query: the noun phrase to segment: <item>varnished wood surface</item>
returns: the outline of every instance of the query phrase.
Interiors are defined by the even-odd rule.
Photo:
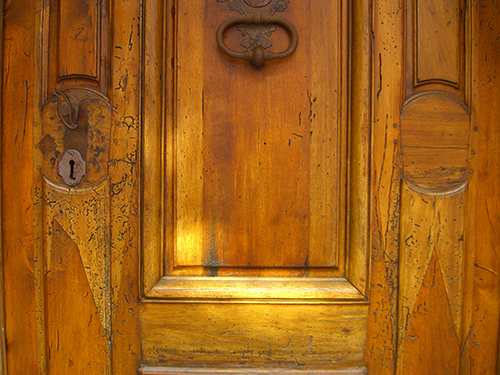
[[[499,146],[499,5],[490,1],[433,0],[316,2],[290,1],[288,10],[278,15],[290,19],[299,29],[299,48],[292,57],[257,68],[220,54],[213,35],[220,20],[235,14],[224,1],[175,2],[147,1],[5,1],[2,92],[2,232],[5,311],[6,361],[8,374],[61,374],[72,373],[127,374],[273,373],[354,374],[492,374],[499,372],[500,282],[498,190]],[[66,189],[56,167],[66,148],[79,148],[90,166],[80,187]],[[51,93],[55,88],[72,94],[81,104],[78,132],[63,126]],[[271,38],[277,49],[287,45],[287,33],[278,29]],[[242,37],[237,30],[227,30],[226,41],[237,49]],[[331,245],[328,253],[311,252],[308,259],[294,250],[320,249],[325,242]],[[306,221],[290,220],[306,213]],[[300,131],[313,132],[308,139]]]
[[[402,10],[398,3],[381,0],[372,2],[372,27],[374,40],[372,54],[372,84],[371,88],[372,106],[371,118],[370,187],[370,222],[371,250],[370,308],[365,359],[368,374],[395,375],[395,364],[397,348],[397,304],[399,284],[399,257],[400,223],[399,219],[401,174],[400,159],[400,113],[402,106],[400,85],[403,74],[401,46],[403,42],[402,29],[403,25]]]
[[[178,304],[146,303],[141,305],[140,315],[143,362],[146,366],[161,366],[166,363],[173,367],[201,368],[206,367],[231,368],[318,369],[343,369],[357,367],[362,367],[365,339],[367,305],[314,305],[296,304],[292,305],[254,304]]]
[[[500,42],[498,38],[500,27],[500,4],[496,2],[478,2],[473,9],[476,15],[474,22],[474,40],[476,44],[473,50],[473,65],[478,68],[473,70],[473,95],[472,99],[473,119],[471,132],[473,138],[470,169],[472,184],[475,188],[474,200],[475,206],[471,211],[475,210],[474,220],[470,221],[470,231],[475,241],[474,261],[469,270],[472,274],[471,283],[467,286],[472,293],[471,318],[467,327],[469,338],[464,344],[468,352],[467,369],[472,375],[494,373],[500,362],[497,349],[500,344],[500,238],[499,234],[500,220],[499,202],[500,180],[498,173],[500,160],[500,131],[499,124],[500,88]]]
[[[365,300],[364,296],[345,278],[299,278],[255,277],[236,278],[232,277],[167,277],[161,279],[147,294],[146,298],[175,300],[190,299],[195,301],[214,300],[220,299],[225,300],[283,301],[288,303],[292,301],[327,302],[334,303],[339,301],[352,302]]]
[[[6,350],[5,325],[4,280],[3,253],[3,243],[0,239],[0,330],[0,374],[5,374],[7,370],[7,355]],[[4,1],[0,1],[0,40],[3,40],[3,25],[4,5]],[[3,63],[3,48],[0,48],[0,70],[2,69]],[[2,112],[1,110],[2,106],[2,92],[0,92],[0,124],[2,124],[1,120]],[[1,222],[2,209],[1,207],[2,203],[0,198],[0,220]],[[2,181],[1,168],[0,171],[0,192]],[[1,226],[0,228],[0,238],[3,238]],[[2,144],[0,141],[0,153],[1,155]],[[0,83],[4,81],[0,78]],[[1,130],[2,125],[0,125]]]
[[[311,370],[262,370],[254,369],[256,370],[242,369],[194,369],[172,368],[152,368],[144,367],[140,369],[140,374],[145,375],[170,375],[193,374],[236,374],[265,375],[284,374],[282,375],[292,374],[303,375],[301,374],[320,375],[361,375],[366,374],[366,369],[336,370],[327,371],[321,370],[317,371]]]
[[[37,341],[35,313],[36,307],[35,291],[37,287],[34,276],[37,263],[42,259],[36,259],[34,252],[33,223],[33,99],[35,94],[33,88],[33,76],[35,8],[34,1],[7,1],[4,5],[4,68],[2,87],[2,177],[10,182],[2,184],[2,231],[9,234],[2,237],[3,247],[4,285],[7,352],[7,373],[12,374],[37,374]]]

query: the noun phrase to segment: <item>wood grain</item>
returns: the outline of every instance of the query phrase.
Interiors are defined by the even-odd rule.
[[[188,32],[179,34],[176,62],[176,148],[178,153],[176,164],[176,224],[177,246],[174,252],[174,266],[237,267],[335,267],[345,262],[341,214],[345,208],[345,162],[346,145],[345,114],[341,108],[345,100],[345,83],[340,78],[346,71],[345,54],[338,52],[345,43],[339,28],[346,28],[342,8],[328,4],[295,4],[285,11],[287,18],[301,30],[309,30],[312,15],[331,27],[314,27],[312,37],[304,39],[296,52],[288,60],[272,63],[258,69],[230,59],[219,51],[212,34],[208,32],[232,14],[225,4],[213,4],[200,13],[200,4],[181,3],[177,13],[177,28]],[[332,35],[334,42],[326,52],[321,44],[309,45],[323,36]],[[273,41],[277,50],[287,42],[287,35],[278,30]],[[241,42],[239,32],[232,30],[226,35],[229,44]],[[194,55],[189,51],[204,51],[204,57]],[[337,26],[328,22],[332,17],[340,20]],[[204,82],[196,78],[204,70]],[[313,60],[310,51],[318,55]]]
[[[431,258],[415,303],[409,310],[404,319],[402,328],[403,338],[400,346],[399,373],[408,375],[427,373],[442,375],[458,374],[460,355],[459,340],[452,313],[449,298],[449,292],[446,288],[441,271],[440,262],[434,251]]]
[[[2,98],[2,245],[7,373],[11,374],[79,373],[156,374],[377,374],[492,374],[499,371],[500,283],[498,190],[500,81],[498,36],[500,3],[482,0],[468,4],[461,0],[349,1],[334,2],[292,1],[281,15],[291,21],[299,31],[299,47],[291,57],[256,68],[221,54],[213,35],[220,21],[235,15],[228,1],[90,0],[6,1],[4,7]],[[62,153],[69,147],[81,149],[89,164],[88,174],[78,189],[65,189],[56,169]],[[82,105],[77,132],[65,128],[58,116],[53,89],[67,92]],[[269,37],[275,49],[284,49],[290,40],[280,27]],[[227,44],[239,50],[244,37],[235,27],[224,34]]]
[[[51,374],[64,374],[70,372],[92,374],[110,374],[108,345],[104,327],[101,323],[99,311],[95,303],[78,247],[55,217],[52,226],[52,232],[51,251],[49,255],[46,279],[46,290],[47,294],[46,305],[47,341],[48,366]]]
[[[58,262],[57,257],[52,255],[53,251],[63,251],[53,244],[54,229],[52,225],[53,220],[57,220],[58,224],[71,238],[78,249],[87,281],[90,286],[91,293],[98,312],[97,317],[100,321],[107,339],[110,339],[111,321],[110,301],[111,293],[109,282],[110,274],[109,220],[110,188],[109,182],[107,180],[90,188],[84,189],[69,189],[55,185],[46,181],[44,185],[44,192],[43,196],[46,203],[44,208],[45,224],[44,228],[46,236],[45,240],[47,261],[46,260],[47,271],[54,267],[51,263],[54,258]]]
[[[160,367],[142,367],[139,374],[146,375],[167,375],[196,374],[240,374],[263,375],[283,374],[284,375],[292,374],[303,375],[307,374],[314,375],[362,375],[366,374],[366,369],[331,370],[282,370],[284,369],[276,370],[250,369],[191,369]]]
[[[95,0],[59,0],[59,16],[58,23],[59,27],[58,38],[59,62],[58,60],[59,77],[75,75],[86,76],[93,78],[97,78],[99,62],[99,45],[98,41],[99,33],[99,2]],[[75,59],[76,55],[81,58]]]
[[[299,302],[326,302],[335,303],[340,301],[351,302],[364,300],[364,296],[345,278],[290,278],[268,277],[246,277],[242,278],[226,277],[163,277],[147,295],[147,298],[175,300],[193,300],[199,302],[206,300],[229,300],[233,301],[250,300],[263,302],[267,301],[288,303],[292,301]]]
[[[405,179],[418,187],[434,191],[452,189],[464,183],[467,177],[467,168],[470,119],[466,106],[455,99],[441,93],[429,92],[417,96],[408,101],[404,106],[401,117],[401,133],[403,172]]]
[[[33,182],[33,137],[32,133],[33,119],[33,84],[35,36],[33,32],[35,24],[35,4],[31,1],[5,1],[4,6],[4,70],[2,86],[2,177],[10,183],[2,183],[2,210],[4,286],[6,313],[7,371],[11,374],[22,373],[31,375],[37,373],[37,344],[35,310],[35,291],[37,287],[35,276],[36,259],[34,251],[33,206],[32,194]]]
[[[365,359],[368,374],[395,374],[397,325],[398,275],[399,270],[400,184],[401,175],[400,158],[400,112],[402,108],[400,78],[404,73],[402,69],[403,53],[400,47],[403,42],[402,28],[403,24],[403,14],[397,2],[373,1],[373,33],[376,37],[373,43],[372,94],[370,172],[370,221],[371,251],[370,308]]]
[[[431,80],[438,80],[457,85],[462,75],[460,71],[461,59],[463,55],[463,25],[461,21],[461,0],[440,1],[424,0],[414,0],[415,22],[415,59],[416,63],[415,80],[417,84]]]
[[[308,305],[216,304],[175,304],[147,303],[141,305],[140,315],[141,323],[143,356],[144,366],[160,366],[165,363],[175,367],[204,368],[208,367],[223,368],[276,368],[304,370],[313,369],[344,369],[362,366],[364,349],[367,305]]]
[[[462,189],[445,196],[422,195],[418,192],[413,191],[411,186],[405,184],[402,189],[401,204],[400,299],[399,303],[400,349],[399,371],[403,374],[410,373],[418,374],[435,369],[436,373],[448,374],[457,373],[459,361],[458,344],[462,341],[463,295],[463,266],[467,255],[464,246],[466,191]]]
[[[7,368],[7,363],[6,340],[5,334],[6,330],[5,320],[4,285],[4,276],[3,255],[4,251],[3,244],[3,235],[1,225],[0,228],[0,331],[0,374],[6,374]],[[4,2],[0,1],[0,40],[3,40],[3,26]],[[0,138],[2,133],[2,104],[3,106],[2,97],[2,93],[0,90]],[[0,50],[0,69],[3,73],[3,46]],[[0,223],[2,219],[2,203],[0,198]],[[0,191],[1,193],[2,179],[2,172],[0,167]],[[3,88],[3,79],[0,77],[0,83]],[[0,156],[2,149],[2,142],[0,142]]]
[[[113,47],[113,58],[111,63],[110,90],[109,97],[113,107],[109,170],[111,187],[110,210],[111,276],[110,280],[112,293],[111,298],[112,324],[113,333],[112,340],[112,374],[136,375],[142,359],[140,347],[138,315],[138,302],[141,295],[141,277],[139,266],[143,260],[140,255],[139,202],[138,149],[140,142],[140,112],[142,75],[141,44],[142,28],[141,15],[146,17],[142,22],[150,21],[150,1],[146,2],[144,9],[138,1],[119,0],[112,2],[113,32],[110,43]]]
[[[42,103],[49,99],[54,89],[61,89],[73,87],[86,87],[95,89],[106,96],[109,86],[110,41],[109,37],[110,33],[109,0],[100,1],[96,0],[58,0],[44,3],[43,10],[40,14],[40,41],[41,45],[40,56],[41,60],[40,69],[40,77],[42,96]]]
[[[405,17],[404,31],[405,39],[405,92],[407,100],[419,93],[433,91],[450,94],[462,101],[466,101],[469,94],[467,69],[470,65],[470,8],[464,0],[447,0],[443,1],[423,0],[406,0],[404,9]]]
[[[474,171],[471,176],[473,185],[476,189],[475,199],[472,203],[475,214],[468,223],[475,237],[475,251],[474,258],[470,260],[474,283],[469,286],[473,295],[471,306],[471,318],[467,331],[468,335],[466,358],[467,371],[474,375],[498,372],[498,349],[500,338],[500,297],[500,238],[499,234],[500,222],[499,198],[500,180],[498,173],[500,160],[498,150],[500,146],[500,130],[498,126],[499,116],[497,109],[500,105],[500,62],[498,32],[500,25],[500,4],[481,1],[475,4],[474,9],[477,16],[474,21],[474,32],[476,44],[473,49],[473,106],[472,129],[474,145],[470,169]]]

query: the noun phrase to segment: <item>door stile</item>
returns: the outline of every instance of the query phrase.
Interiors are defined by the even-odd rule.
[[[370,188],[371,192],[370,213],[371,268],[370,275],[370,308],[366,348],[365,353],[367,372],[371,374],[392,375],[396,373],[398,308],[399,290],[399,261],[400,227],[399,221],[401,186],[400,137],[400,110],[402,106],[403,94],[400,84],[405,76],[402,68],[403,54],[402,47],[403,43],[402,33],[403,17],[400,3],[374,0],[364,6],[364,15],[369,10],[372,21],[371,36],[371,114],[371,137]]]

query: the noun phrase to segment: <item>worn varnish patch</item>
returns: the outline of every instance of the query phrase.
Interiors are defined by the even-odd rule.
[[[101,324],[98,313],[77,244],[72,239],[58,221],[54,218],[52,226],[52,244],[46,278],[46,314],[47,336],[47,359],[50,372],[54,374],[104,374],[107,364],[107,357],[110,355],[104,330]]]
[[[430,261],[420,290],[413,308],[404,317],[402,332],[404,338],[401,344],[401,374],[416,375],[432,373],[434,375],[444,375],[457,374],[460,358],[459,340],[455,328],[448,297],[443,279],[440,262],[434,252]]]

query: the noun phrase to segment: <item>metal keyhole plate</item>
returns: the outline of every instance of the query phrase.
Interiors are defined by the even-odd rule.
[[[86,173],[86,164],[81,155],[77,150],[71,149],[65,152],[62,158],[59,163],[58,168],[59,174],[63,179],[66,184],[71,187],[77,186],[81,181],[81,180]]]

